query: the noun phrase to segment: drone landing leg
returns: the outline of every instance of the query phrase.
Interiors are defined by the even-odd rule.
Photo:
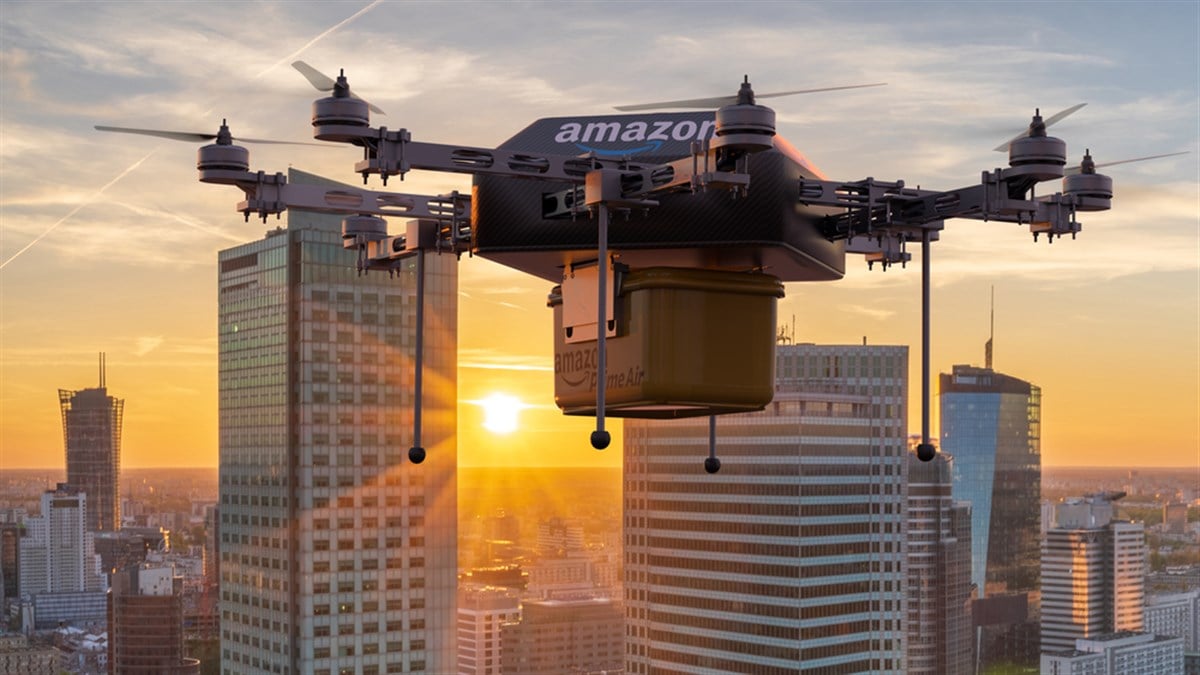
[[[415,347],[414,402],[413,445],[409,450],[409,458],[412,463],[419,464],[423,462],[426,456],[426,451],[421,445],[422,399],[423,358],[424,314],[424,264],[425,250],[419,250],[416,255],[416,292]]]
[[[720,470],[721,466],[720,460],[716,456],[716,415],[709,415],[709,454],[704,463],[705,471],[710,474],[715,474]]]
[[[930,277],[930,254],[931,230],[925,227],[922,231],[922,402],[922,432],[921,441],[917,449],[918,458],[923,461],[933,460],[936,451],[930,440]]]
[[[610,211],[602,201],[598,206],[598,276],[597,355],[597,385],[596,429],[591,435],[591,445],[598,450],[606,449],[611,441],[611,436],[605,429],[606,383],[607,286],[608,260],[607,239]]]

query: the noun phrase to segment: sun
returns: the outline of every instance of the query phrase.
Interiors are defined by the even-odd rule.
[[[501,393],[494,393],[485,398],[474,402],[482,408],[485,416],[483,424],[484,428],[495,433],[506,434],[511,433],[517,430],[519,413],[525,406],[520,400],[513,396]]]

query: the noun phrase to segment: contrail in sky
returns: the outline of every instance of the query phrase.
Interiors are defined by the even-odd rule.
[[[22,248],[0,264],[0,270],[44,238],[60,225],[74,216],[77,212],[97,198],[107,189],[138,167],[158,150],[152,151],[119,174],[49,227],[42,233]],[[370,11],[383,2],[383,0],[375,0],[352,15],[319,34],[298,49],[256,75],[254,79],[259,79],[278,66],[289,63],[320,40],[342,28]]]
[[[0,264],[0,270],[48,235],[60,225],[72,217],[79,211],[93,201],[122,178],[133,171],[158,151],[154,149],[131,165],[83,201],[77,205],[69,212],[50,226],[42,233]]]
[[[268,67],[254,77],[259,79],[275,68],[292,62],[302,53],[315,44],[315,43],[359,18],[383,2],[383,0],[375,0],[349,17],[330,28],[319,34],[307,43],[287,56]]]

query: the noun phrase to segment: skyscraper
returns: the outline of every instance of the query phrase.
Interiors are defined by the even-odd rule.
[[[67,484],[87,493],[87,526],[90,531],[111,531],[120,529],[120,498],[119,485],[120,451],[124,401],[108,395],[105,379],[105,354],[100,354],[99,387],[74,391],[59,389],[59,395],[66,453]]]
[[[972,617],[976,627],[977,660],[984,665],[1007,662],[1036,667],[1038,656],[1037,593],[1039,588],[1041,459],[1040,454],[1041,390],[1035,385],[987,368],[955,365],[951,373],[940,376],[941,451],[953,456],[953,498],[972,504],[972,582],[977,588]]]
[[[25,536],[21,538],[19,555],[20,593],[24,595],[58,594],[103,591],[103,585],[94,548],[94,534],[87,529],[88,494],[65,484],[59,484],[56,489],[43,492],[41,499],[41,515],[24,519]]]
[[[908,670],[909,675],[965,675],[973,672],[973,636],[971,616],[970,594],[970,505],[953,501],[951,486],[951,458],[939,452],[930,462],[920,461],[914,453],[908,457]]]
[[[222,251],[219,256],[220,471],[219,548],[222,672],[330,675],[453,671],[455,662],[454,635],[456,576],[456,359],[457,279],[455,257],[431,254],[424,257],[425,322],[422,445],[429,449],[425,463],[412,464],[406,451],[414,444],[414,375],[417,260],[399,261],[394,274],[356,274],[354,252],[343,250],[339,218],[290,209],[287,229],[275,229],[263,239]],[[288,181],[339,186],[292,169]]]
[[[1058,505],[1056,517],[1057,526],[1047,531],[1041,558],[1042,580],[1042,609],[1041,648],[1043,652],[1075,648],[1075,640],[1120,631],[1142,631],[1144,627],[1145,536],[1143,523],[1114,520],[1114,501],[1124,493],[1102,493],[1068,501]]]
[[[768,675],[831,672],[905,672],[906,632],[906,455],[907,348],[894,346],[833,346],[799,345],[777,347],[775,400],[762,412],[719,417],[716,424],[720,472],[711,476],[702,468],[710,440],[708,418],[662,421],[626,420],[624,455],[626,673],[745,672]]]

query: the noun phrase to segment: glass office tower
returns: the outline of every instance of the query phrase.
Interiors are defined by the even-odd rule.
[[[429,452],[424,464],[412,465],[406,454],[413,441],[413,377],[416,262],[403,260],[394,277],[385,273],[356,274],[355,252],[343,250],[339,217],[291,210],[287,228],[268,232],[265,238],[219,253],[220,474],[219,539],[222,674],[267,673],[328,675],[453,671],[456,577],[456,264],[454,256],[426,255],[423,444]],[[338,185],[292,169],[289,181]]]
[[[906,443],[907,347],[890,346],[793,346],[777,346],[775,399],[764,411],[717,418],[717,453],[723,464],[718,474],[706,474],[702,465],[708,449],[708,418],[666,421],[626,420],[624,430],[624,512],[627,674],[740,672],[767,675],[864,672],[901,673],[906,672]]]
[[[953,490],[955,500],[972,503],[972,580],[982,597],[999,593],[1030,591],[1038,589],[1040,545],[1040,489],[1041,467],[1040,444],[1041,391],[1036,385],[987,369],[955,365],[951,374],[941,374],[941,450],[954,458]]]
[[[1038,386],[987,368],[955,365],[951,373],[940,376],[941,451],[953,457],[953,498],[972,504],[972,581],[977,590],[974,611],[979,659],[982,664],[1005,662],[1036,665],[1038,656],[1037,610],[1040,569],[1040,491],[1041,465],[1040,444],[1041,392]]]
[[[948,455],[939,453],[929,462],[920,461],[914,452],[908,456],[908,675],[966,675],[973,672],[973,640],[970,591],[970,506],[964,502],[955,502],[952,497],[952,462]]]

